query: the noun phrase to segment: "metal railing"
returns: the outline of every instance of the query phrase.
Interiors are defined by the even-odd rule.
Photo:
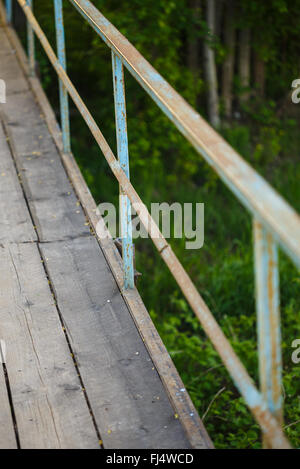
[[[202,325],[263,432],[265,447],[290,448],[282,428],[283,416],[281,346],[279,300],[279,283],[277,245],[281,247],[296,265],[300,267],[300,217],[259,174],[254,171],[209,124],[195,111],[184,100],[159,74],[129,42],[88,0],[68,0],[89,23],[112,51],[112,57],[118,160],[114,155],[103,135],[66,73],[66,60],[62,0],[54,0],[57,43],[57,57],[32,12],[32,0],[17,0],[26,15],[28,27],[28,49],[30,69],[34,74],[34,32],[40,41],[59,78],[62,132],[64,151],[70,153],[70,134],[68,100],[68,94],[79,110],[98,144],[119,184],[121,193],[120,204],[124,270],[124,289],[134,288],[133,252],[131,218],[131,204],[136,211],[141,221]],[[124,65],[145,90],[185,137],[213,168],[224,182],[245,207],[251,212],[254,222],[254,240],[259,368],[261,393],[259,392],[188,275],[173,252],[130,182],[124,78],[123,71]],[[6,0],[7,22],[12,22],[12,0]]]

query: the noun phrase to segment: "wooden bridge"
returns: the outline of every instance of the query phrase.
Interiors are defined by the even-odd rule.
[[[175,369],[162,344],[159,344],[166,375],[170,373],[180,395],[181,406],[176,408],[132,317],[130,308],[122,295],[106,258],[110,252],[104,252],[94,234],[77,193],[85,193],[91,197],[74,161],[69,159],[67,173],[54,137],[50,132],[46,121],[53,119],[52,112],[36,79],[34,91],[24,72],[26,64],[23,53],[12,30],[7,35],[2,23],[0,31],[0,76],[7,84],[7,102],[1,106],[0,151],[0,336],[2,343],[2,355],[6,355],[4,368],[0,370],[0,448],[94,448],[170,448],[209,447],[210,441]],[[145,325],[157,341],[156,333],[144,306],[138,298]],[[107,246],[119,264],[119,255],[113,245]],[[191,430],[192,434],[181,422],[182,412]]]
[[[296,263],[300,265],[300,217],[170,86],[88,0],[69,0],[112,51],[118,151],[117,159],[67,75],[61,0],[54,0],[58,58],[33,15],[31,0],[17,0],[27,17],[29,61],[11,25],[12,1],[6,0],[6,11],[0,2],[0,84],[6,83],[6,102],[0,105],[0,356],[0,448],[212,448],[211,441],[133,283],[133,273],[130,204],[134,206],[143,224],[220,356],[253,415],[262,428],[265,447],[290,448],[282,430],[281,359],[277,245]],[[127,69],[196,149],[214,169],[254,218],[254,240],[260,375],[260,392],[256,387],[215,320],[212,314],[153,220],[130,182],[123,66]],[[127,234],[122,239],[124,255],[122,259],[96,210],[96,205],[71,153],[68,108],[68,95],[75,102],[121,187],[121,223]],[[62,132],[34,71],[34,33],[38,38],[59,77]],[[98,236],[99,223],[104,236]]]

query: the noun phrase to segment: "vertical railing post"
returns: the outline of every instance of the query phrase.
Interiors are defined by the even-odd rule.
[[[28,20],[27,22],[27,41],[28,53],[29,61],[30,75],[33,76],[35,75],[35,47],[34,36],[34,32]],[[31,9],[33,9],[33,0],[26,0],[27,6]]]
[[[63,144],[64,152],[68,153],[71,151],[70,136],[70,127],[69,108],[68,93],[65,86],[59,78],[60,109],[61,121]],[[64,28],[63,13],[62,0],[54,0],[55,18],[56,31],[57,51],[59,61],[61,66],[66,70],[66,60],[65,37]]]
[[[113,81],[114,91],[115,113],[116,124],[117,146],[118,158],[121,166],[127,177],[130,178],[128,144],[127,130],[126,113],[126,106],[124,76],[123,64],[117,55],[112,51]],[[134,276],[133,253],[132,233],[131,212],[131,203],[120,186],[120,218],[122,245],[124,272],[124,288],[126,289],[134,287]]]
[[[6,20],[9,25],[12,21],[12,0],[6,0]]]
[[[259,365],[260,387],[269,409],[281,425],[283,422],[282,376],[281,340],[280,323],[279,279],[278,264],[278,253],[277,246],[272,236],[264,227],[261,223],[255,220],[254,225],[255,261],[256,295]],[[265,448],[269,447],[264,437],[263,444]]]

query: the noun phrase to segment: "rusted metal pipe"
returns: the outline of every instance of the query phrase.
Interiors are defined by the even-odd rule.
[[[265,225],[294,263],[300,267],[300,217],[268,183],[257,173],[241,157],[163,78],[137,50],[99,11],[89,0],[69,0],[103,40],[120,58],[124,65],[179,130],[213,168],[224,182],[246,208],[250,210],[255,217]]]
[[[280,324],[279,297],[279,287],[278,256],[277,247],[272,236],[259,221],[254,221],[255,272],[256,288],[257,322],[260,388],[270,410],[280,425],[283,425],[283,418],[282,377],[281,339]],[[268,442],[264,442],[264,447],[269,448]]]
[[[116,130],[117,142],[117,150],[119,162],[128,179],[130,179],[127,124],[125,90],[124,75],[123,64],[117,55],[112,52],[113,85],[115,109]],[[124,271],[124,289],[134,288],[134,274],[133,251],[132,235],[131,206],[130,201],[120,185],[120,218],[122,245],[122,252]]]
[[[60,111],[61,120],[62,136],[63,140],[64,152],[67,153],[71,151],[70,136],[70,123],[69,112],[68,93],[63,83],[59,78]],[[66,70],[66,61],[65,38],[64,29],[62,0],[54,0],[55,22],[56,33],[57,49],[58,58],[60,63],[62,67]]]
[[[188,275],[160,231],[123,170],[93,118],[57,58],[46,37],[31,11],[26,4],[26,0],[18,0],[48,56],[57,73],[62,80],[69,93],[95,138],[113,173],[134,207],[143,225],[151,237],[154,243],[185,296],[188,302],[201,323],[203,328],[216,349],[255,418],[260,425],[265,436],[273,448],[290,448],[289,443],[285,437],[281,427],[268,409],[267,404],[249,376],[246,370],[233,350],[229,342]]]
[[[12,21],[12,0],[6,0],[5,4],[6,6],[6,20],[9,25]]]

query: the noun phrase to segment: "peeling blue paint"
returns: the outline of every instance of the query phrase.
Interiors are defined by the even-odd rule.
[[[150,216],[130,182],[125,93],[123,67],[124,65],[179,130],[214,169],[231,191],[254,216],[256,225],[262,225],[255,233],[255,274],[256,278],[260,366],[262,392],[258,391],[212,314],[157,227],[155,232],[157,236],[153,241],[218,352],[241,394],[274,447],[289,447],[282,431],[278,416],[282,406],[281,385],[281,363],[277,242],[281,245],[292,260],[300,266],[300,222],[298,214],[271,188],[269,184],[248,165],[183,99],[116,29],[103,16],[88,0],[69,0],[97,32],[112,51],[113,75],[118,155],[118,162],[96,123],[65,72],[66,68],[65,44],[62,9],[62,0],[54,0],[57,41],[58,61],[44,34],[24,6],[25,0],[19,0],[29,19],[46,52],[60,78],[60,90],[64,151],[70,149],[68,97],[69,93],[90,129],[121,186],[120,206],[123,249],[125,288],[134,287],[133,253],[130,198],[145,226]],[[7,0],[7,18],[12,4]],[[34,42],[30,54],[34,57]],[[26,0],[31,5],[33,0]]]
[[[71,151],[70,136],[70,127],[69,110],[68,93],[66,88],[61,80],[59,78],[60,111],[63,143],[64,152],[68,153]],[[56,30],[57,50],[59,62],[65,71],[66,69],[66,61],[65,40],[63,14],[62,0],[54,0],[55,22]]]
[[[117,55],[112,52],[113,83],[115,110],[117,145],[118,158],[122,169],[125,173],[128,179],[130,179],[128,143],[126,113],[126,104],[124,79],[123,64]],[[120,190],[120,218],[122,245],[122,249],[124,272],[124,289],[134,288],[134,276],[133,253],[132,233],[131,210],[131,206],[129,198],[125,194],[121,187]]]

